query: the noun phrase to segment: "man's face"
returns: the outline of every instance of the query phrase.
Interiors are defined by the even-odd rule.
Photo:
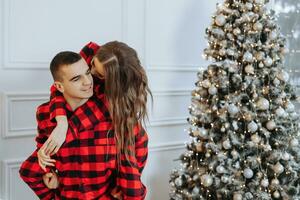
[[[73,64],[64,66],[61,68],[59,73],[61,73],[62,81],[58,82],[56,82],[56,85],[59,91],[63,93],[64,97],[69,99],[70,100],[81,100],[90,98],[93,94],[93,81],[90,70],[84,59],[82,59],[77,62]]]

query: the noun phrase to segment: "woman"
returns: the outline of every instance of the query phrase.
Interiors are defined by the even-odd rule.
[[[147,156],[147,135],[141,125],[147,116],[146,104],[148,94],[153,97],[149,88],[146,74],[138,58],[136,51],[127,45],[121,42],[114,41],[105,44],[100,48],[96,43],[90,43],[82,49],[81,54],[90,66],[92,74],[96,77],[95,84],[104,84],[104,91],[96,91],[104,94],[106,98],[114,132],[115,143],[117,150],[116,156],[117,166],[117,171],[128,170],[128,163],[124,165],[124,161],[139,168],[140,174],[144,168]],[[57,121],[57,126],[38,153],[39,163],[44,170],[46,166],[54,166],[55,161],[49,157],[57,152],[65,140],[68,126],[63,106],[62,105],[63,98],[57,91],[52,89],[51,102],[53,110],[52,115]],[[116,198],[122,198],[122,181],[119,182],[113,192]]]

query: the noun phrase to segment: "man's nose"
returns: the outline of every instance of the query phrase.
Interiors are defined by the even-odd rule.
[[[90,85],[92,83],[92,79],[88,76],[84,76],[84,83],[83,81],[84,85]]]

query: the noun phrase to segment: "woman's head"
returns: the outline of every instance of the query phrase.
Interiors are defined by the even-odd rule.
[[[134,138],[133,127],[145,120],[147,116],[146,104],[147,102],[147,96],[149,93],[152,97],[148,84],[146,73],[142,66],[135,50],[124,43],[116,41],[109,42],[102,46],[97,52],[92,63],[92,71],[98,75],[98,77],[105,79],[105,93],[110,105],[110,113],[113,121],[116,137],[120,150],[126,150],[128,146],[134,144]]]

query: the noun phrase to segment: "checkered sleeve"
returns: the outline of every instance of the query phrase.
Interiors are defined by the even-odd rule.
[[[94,42],[90,42],[87,44],[81,49],[80,54],[85,60],[90,67],[91,67],[91,62],[93,58],[97,51],[100,47],[97,43]]]
[[[51,91],[50,102],[49,107],[50,105],[50,120],[53,122],[57,121],[55,119],[56,116],[66,116],[66,103],[65,99],[62,94],[62,93],[58,91],[54,85],[52,85],[50,91]]]
[[[38,135],[36,136],[37,148],[31,155],[31,156],[24,161],[21,165],[19,172],[20,176],[23,180],[35,193],[40,199],[44,200],[48,200],[53,199],[55,194],[55,190],[51,190],[47,188],[43,181],[42,177],[45,173],[38,163],[37,151],[43,144],[46,140],[47,138],[47,134],[46,130],[50,128],[51,127],[44,127],[42,117],[43,119],[44,113],[42,112],[39,113],[39,107],[38,110],[37,114],[38,126]]]
[[[141,200],[145,199],[147,191],[144,185],[141,180],[141,174],[143,170],[146,163],[148,152],[148,137],[146,132],[141,126],[137,126],[134,131],[136,139],[135,144],[135,156],[130,156],[128,161],[122,153],[121,160],[121,164],[117,178],[117,184],[120,188],[122,192],[124,200]]]

